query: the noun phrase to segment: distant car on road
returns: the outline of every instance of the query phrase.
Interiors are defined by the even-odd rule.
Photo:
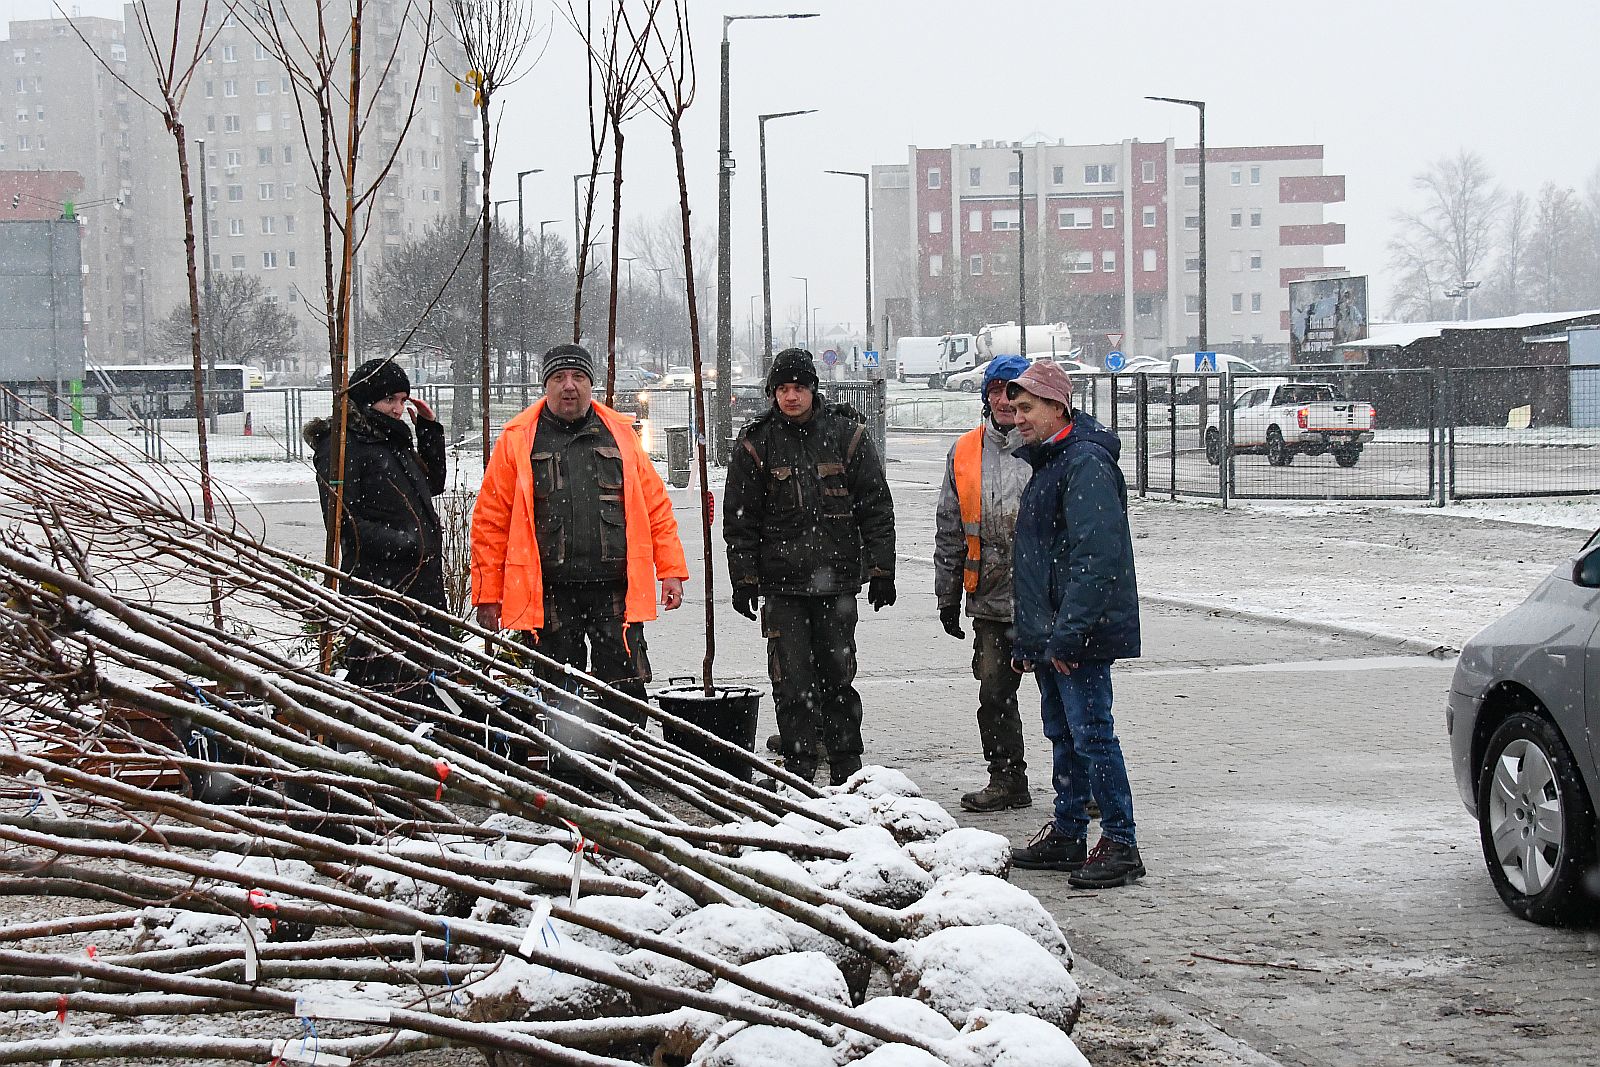
[[[1471,638],[1462,649],[1450,687],[1446,717],[1456,782],[1467,810],[1478,819],[1481,850],[1494,887],[1513,913],[1534,922],[1552,925],[1593,921],[1600,913],[1600,845],[1595,800],[1600,794],[1600,690],[1594,683],[1594,664],[1600,661],[1600,534],[1598,530],[1571,561],[1555,569],[1521,604]]]

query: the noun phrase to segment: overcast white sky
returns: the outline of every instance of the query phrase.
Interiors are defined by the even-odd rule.
[[[1592,127],[1600,97],[1600,5],[1593,0],[1546,0],[1527,6],[1487,0],[1341,0],[1331,3],[1285,3],[1280,0],[1142,0],[1137,4],[1082,3],[1069,0],[801,0],[797,4],[692,0],[701,93],[687,120],[695,228],[715,243],[719,17],[728,14],[815,10],[821,18],[733,26],[734,315],[741,324],[760,285],[757,113],[816,108],[819,114],[768,124],[775,321],[798,315],[802,274],[821,323],[862,320],[860,182],[821,173],[905,160],[906,145],[1064,137],[1071,143],[1195,138],[1193,110],[1143,101],[1146,94],[1205,99],[1209,145],[1322,143],[1327,171],[1347,175],[1347,203],[1330,207],[1327,218],[1347,224],[1347,245],[1329,249],[1329,261],[1372,276],[1374,309],[1387,306],[1384,248],[1394,212],[1415,202],[1409,179],[1430,161],[1466,145],[1481,152],[1502,184],[1534,193],[1544,181],[1580,186],[1600,162]],[[514,171],[543,166],[525,185],[530,219],[561,218],[569,236],[573,174],[588,167],[582,54],[574,34],[544,0],[530,0],[552,31],[544,56],[524,81],[506,93],[495,196],[515,196]],[[664,127],[646,115],[629,130],[624,219],[675,210],[676,190]],[[46,0],[0,0],[0,18],[47,18],[55,9]],[[122,5],[106,0],[76,0],[79,13],[117,16]]]

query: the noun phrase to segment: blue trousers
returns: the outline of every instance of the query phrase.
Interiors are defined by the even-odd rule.
[[[1083,663],[1069,674],[1062,674],[1047,662],[1036,666],[1036,676],[1042,698],[1041,712],[1044,732],[1053,745],[1054,822],[1058,832],[1072,839],[1085,839],[1089,822],[1087,807],[1091,794],[1100,807],[1102,835],[1120,844],[1137,844],[1132,796],[1121,746],[1114,729],[1110,662]]]

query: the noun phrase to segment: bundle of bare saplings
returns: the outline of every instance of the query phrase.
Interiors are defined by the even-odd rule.
[[[813,1065],[1051,1065],[1084,1063],[1068,1035],[1081,1007],[1066,940],[1036,899],[1008,883],[1005,839],[961,827],[899,772],[873,767],[827,792],[777,771],[782,789],[763,789],[664,740],[653,724],[696,739],[733,770],[757,758],[647,704],[643,726],[599,708],[591,698],[627,699],[497,636],[413,603],[414,623],[376,607],[382,589],[326,586],[327,570],[269,546],[235,509],[206,525],[176,476],[15,437],[0,428],[0,892],[9,897],[0,937],[0,1062],[230,1062],[333,1065],[394,1057],[411,1063]],[[417,703],[360,689],[319,668],[318,635],[363,640],[430,668],[428,698]],[[213,626],[213,588],[224,598],[223,628]]]

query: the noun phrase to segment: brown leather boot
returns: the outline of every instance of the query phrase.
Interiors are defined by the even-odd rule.
[[[971,812],[985,813],[1031,807],[1031,798],[1025,774],[992,774],[989,783],[984,789],[963,795],[960,802],[962,809]]]

